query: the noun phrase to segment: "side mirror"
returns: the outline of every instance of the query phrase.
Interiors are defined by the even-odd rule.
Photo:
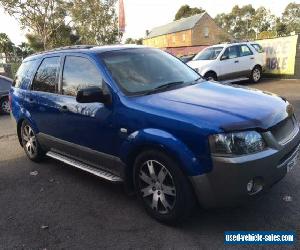
[[[76,101],[79,103],[91,103],[95,102],[107,104],[111,102],[111,98],[109,94],[105,94],[102,89],[101,89],[97,87],[88,87],[90,88],[85,88],[80,90],[77,92]]]

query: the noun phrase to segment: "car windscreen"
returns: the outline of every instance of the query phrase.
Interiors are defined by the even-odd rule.
[[[11,82],[7,80],[0,77],[0,92],[8,92],[11,87]]]
[[[210,47],[205,49],[196,55],[193,59],[194,60],[215,60],[221,52],[223,49],[223,47]]]
[[[114,79],[124,92],[129,95],[147,93],[164,86],[169,86],[173,83],[177,85],[179,83],[188,83],[199,79],[199,75],[194,71],[178,59],[171,55],[158,49],[144,48],[135,48],[131,49],[127,49],[115,51],[111,51],[100,54],[100,57],[104,62]]]

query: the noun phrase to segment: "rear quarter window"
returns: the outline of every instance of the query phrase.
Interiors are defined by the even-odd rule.
[[[263,53],[264,51],[262,46],[258,44],[251,44],[252,47],[259,53]]]
[[[17,72],[13,84],[14,87],[19,88],[21,87],[21,85],[29,83],[34,72],[37,62],[37,60],[30,60],[32,61],[27,61],[22,63]]]

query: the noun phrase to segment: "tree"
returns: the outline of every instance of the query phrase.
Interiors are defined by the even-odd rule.
[[[278,36],[282,36],[287,35],[287,25],[281,21],[281,18],[277,18],[276,20],[276,24],[275,28],[277,35]]]
[[[276,24],[276,19],[275,15],[272,15],[271,12],[264,7],[259,7],[255,12],[255,13],[252,19],[251,25],[255,30],[256,34],[260,34],[260,33],[269,31],[270,32],[275,30]]]
[[[143,43],[143,38],[136,39],[130,38],[128,38],[125,40],[125,44],[133,44],[142,45]]]
[[[14,45],[9,38],[6,33],[0,33],[0,53],[4,53],[6,59],[8,60],[10,59],[12,54],[14,51]]]
[[[175,17],[174,21],[187,17],[192,16],[198,14],[204,13],[206,11],[200,7],[201,8],[194,7],[196,8],[192,8],[188,5],[184,5],[180,7],[175,16]]]
[[[300,4],[293,2],[294,3],[290,3],[286,6],[285,10],[282,15],[282,22],[285,26],[286,24],[286,34],[290,34],[291,32],[300,33]]]
[[[70,10],[70,14],[74,27],[81,38],[80,42],[86,44],[97,44],[95,45],[113,44],[119,41],[122,35],[118,31],[118,25],[116,12],[114,6],[117,0],[73,0],[71,4]]]
[[[216,16],[215,20],[217,24],[227,32],[237,39],[242,39],[249,38],[253,36],[255,36],[255,32],[251,27],[251,25],[252,19],[255,13],[255,9],[250,5],[246,5],[240,8],[237,4],[232,9],[232,11],[228,14],[223,13]]]
[[[62,0],[0,0],[0,4],[4,9],[7,12],[18,20],[19,20],[23,28],[27,28],[39,38],[43,45],[43,49],[51,48],[51,44],[49,43],[50,37],[54,35],[65,23],[66,13],[66,2]]]

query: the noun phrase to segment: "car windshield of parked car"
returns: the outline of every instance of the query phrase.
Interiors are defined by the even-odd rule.
[[[157,90],[161,91],[166,90],[171,87],[179,87],[194,83],[201,77],[198,74],[178,59],[167,53],[157,49],[141,48],[135,49],[127,49],[102,53],[100,56],[104,62],[114,79],[124,92],[129,95],[136,94],[150,93]]]
[[[223,49],[223,47],[211,47],[209,48],[208,48],[202,51],[197,55],[195,57],[193,60],[215,60]]]

